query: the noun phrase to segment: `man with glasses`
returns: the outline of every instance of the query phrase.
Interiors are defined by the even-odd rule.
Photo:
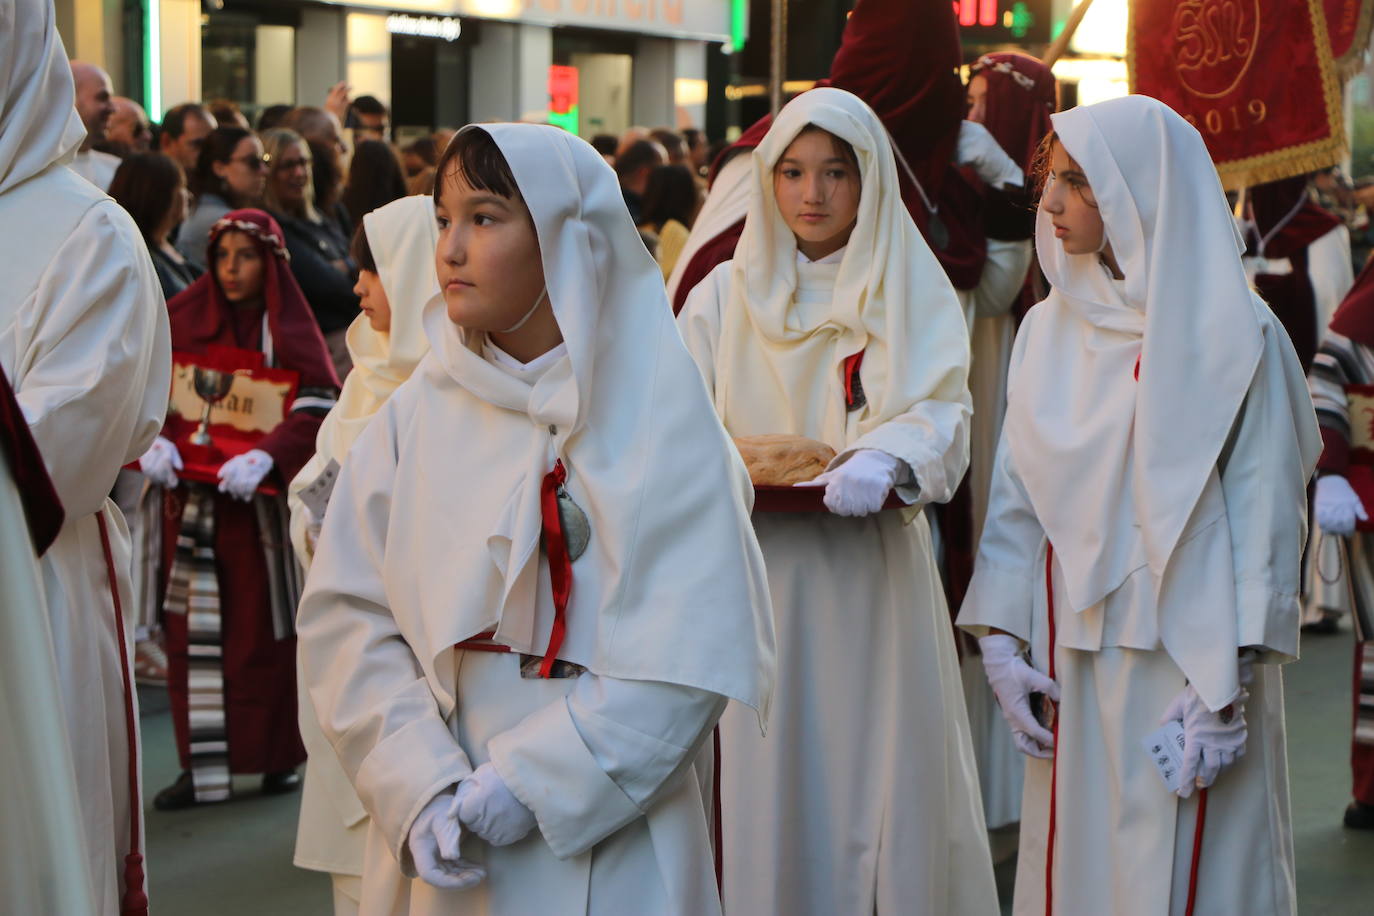
[[[127,97],[115,96],[113,100],[114,111],[107,124],[104,142],[95,144],[98,150],[123,158],[135,154],[147,152],[151,149],[152,135],[148,115],[139,103]]]

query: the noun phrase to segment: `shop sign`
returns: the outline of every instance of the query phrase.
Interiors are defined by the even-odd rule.
[[[729,41],[732,33],[732,0],[324,0],[354,8],[367,7],[441,14],[448,16],[413,16],[401,13],[388,17],[388,29],[391,19],[431,21],[457,16],[522,22],[553,26],[575,26],[619,30],[687,39]],[[403,34],[432,34],[408,31]]]
[[[441,39],[451,42],[461,36],[461,20],[450,17],[413,16],[406,14],[392,14],[387,17],[386,26],[388,33]]]

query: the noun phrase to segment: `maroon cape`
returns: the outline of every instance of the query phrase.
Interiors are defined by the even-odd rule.
[[[931,216],[918,191],[898,165],[903,201],[956,288],[971,289],[978,284],[986,254],[978,195],[952,164],[965,106],[965,92],[956,74],[962,60],[958,32],[952,4],[909,0],[859,0],[849,19],[827,80],[817,83],[850,91],[875,110],[936,208],[949,237],[947,245],[937,246],[931,232]],[[674,313],[680,311],[690,291],[718,265],[731,258],[743,227],[742,219],[699,249],[687,264],[673,300]],[[752,125],[716,162],[713,173],[732,156],[756,147],[772,124],[769,116]]]
[[[41,556],[56,538],[64,522],[64,509],[49,477],[41,455],[5,373],[0,368],[0,452],[15,482],[36,554]]]
[[[1307,176],[1303,175],[1251,188],[1251,203],[1258,232],[1264,244],[1262,255],[1268,258],[1288,258],[1292,265],[1292,273],[1282,275],[1260,274],[1256,276],[1256,288],[1286,329],[1305,372],[1310,368],[1319,344],[1315,297],[1308,273],[1308,246],[1340,224],[1339,219],[1310,200],[1307,194]]]
[[[213,344],[261,351],[264,309],[276,367],[299,373],[298,397],[314,394],[336,397],[339,383],[314,316],[289,269],[282,230],[267,213],[252,209],[230,212],[211,229],[207,273],[168,303],[174,350],[200,354]],[[306,759],[296,721],[295,637],[277,640],[273,628],[268,573],[263,553],[263,537],[253,505],[219,493],[215,501],[215,559],[220,592],[224,689],[229,767],[235,773],[269,773],[291,769]],[[255,239],[264,263],[263,303],[255,308],[236,308],[226,300],[215,276],[213,250],[220,236],[236,229]],[[257,445],[273,457],[275,482],[284,487],[312,456],[323,411],[294,410]],[[187,699],[188,637],[185,616],[167,613],[164,622],[169,662],[169,689],[181,766],[189,769],[189,723]],[[171,569],[187,484],[168,495],[164,524],[164,569]],[[280,548],[289,552],[292,546],[284,540]]]

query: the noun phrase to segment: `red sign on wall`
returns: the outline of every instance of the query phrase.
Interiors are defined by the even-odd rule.
[[[568,114],[578,103],[579,74],[576,66],[552,65],[549,67],[548,90],[550,101],[550,113],[555,114]]]

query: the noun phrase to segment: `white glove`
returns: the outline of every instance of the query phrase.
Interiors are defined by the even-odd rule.
[[[1237,698],[1217,712],[1210,711],[1190,683],[1172,701],[1161,720],[1161,725],[1173,719],[1182,722],[1184,733],[1183,760],[1177,794],[1182,798],[1188,798],[1195,788],[1207,788],[1215,782],[1221,770],[1231,765],[1245,753],[1248,734],[1244,711],[1251,676],[1249,659],[1243,657],[1239,660],[1241,688]]]
[[[1329,534],[1345,536],[1354,533],[1356,520],[1367,521],[1368,516],[1364,506],[1346,478],[1335,473],[1318,477],[1314,501],[1314,512],[1318,526]]]
[[[1019,649],[1019,640],[1009,635],[995,634],[980,638],[979,643],[986,675],[997,698],[1002,714],[1012,731],[1018,749],[1030,756],[1044,758],[1052,757],[1054,737],[1034,716],[1029,703],[1030,693],[1041,693],[1057,703],[1060,695],[1058,685],[1026,662]]]
[[[832,513],[843,516],[865,516],[881,510],[898,478],[904,462],[886,453],[871,449],[860,449],[840,465],[799,486],[825,485],[824,504]]]
[[[139,460],[141,472],[154,483],[168,489],[174,489],[180,484],[175,472],[185,468],[182,459],[175,445],[168,439],[158,436],[144,455]]]
[[[459,890],[473,887],[485,878],[486,872],[482,866],[462,859],[458,853],[462,832],[459,822],[450,815],[449,810],[454,796],[452,790],[445,790],[434,797],[421,811],[413,823],[407,841],[417,875],[429,885],[442,889]]]
[[[493,765],[489,762],[480,766],[468,777],[461,781],[449,809],[449,816],[457,819],[474,833],[494,846],[506,846],[523,839],[536,825],[535,816],[511,791]]]
[[[261,450],[254,449],[227,460],[218,472],[219,491],[245,502],[251,501],[259,485],[274,466],[274,460],[269,454]]]
[[[984,182],[991,187],[999,189],[1008,186],[1019,188],[1025,185],[1025,174],[1019,165],[1008,155],[986,127],[980,123],[964,120],[961,125],[957,141],[956,158],[958,165],[971,167]]]

